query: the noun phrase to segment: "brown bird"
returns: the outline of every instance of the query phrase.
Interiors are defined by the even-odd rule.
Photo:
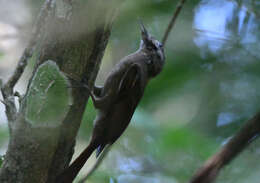
[[[106,145],[112,145],[122,134],[129,124],[135,110],[143,95],[146,86],[149,80],[161,72],[165,61],[163,45],[149,34],[142,23],[141,26],[141,34],[142,38],[140,47],[136,52],[125,57],[117,64],[109,74],[105,82],[103,87],[94,86],[93,90],[90,90],[87,85],[83,86],[89,90],[95,108],[97,109],[97,115],[95,120],[91,139],[89,144],[87,147],[79,156],[57,179],[56,183],[72,183],[79,172],[95,149],[97,152],[97,157],[101,153]]]

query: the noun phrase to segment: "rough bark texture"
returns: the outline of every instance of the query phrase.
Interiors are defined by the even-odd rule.
[[[35,75],[39,66],[49,60],[55,62],[62,73],[70,78],[73,86],[74,80],[81,81],[84,77],[90,86],[94,83],[99,67],[110,33],[111,25],[114,9],[111,1],[103,0],[97,2],[94,0],[90,1],[81,0],[73,2],[69,1],[57,0],[56,9],[53,15],[45,26],[42,37],[41,42],[38,46],[37,53],[34,59],[36,64],[33,75]],[[20,108],[18,113],[12,124],[8,150],[6,154],[5,159],[0,171],[0,183],[46,183],[50,183],[54,182],[55,178],[69,163],[74,152],[75,138],[80,125],[88,97],[82,89],[78,88],[72,88],[71,95],[73,101],[69,106],[67,111],[62,121],[57,121],[52,125],[30,123],[25,116],[27,105],[29,85],[26,94],[22,100]],[[28,84],[33,85],[32,78]]]

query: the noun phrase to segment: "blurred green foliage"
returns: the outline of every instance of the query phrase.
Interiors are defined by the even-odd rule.
[[[0,156],[0,168],[2,166],[3,158],[4,157]]]
[[[7,131],[5,127],[4,129],[2,125],[1,124],[0,133],[0,147],[5,147],[7,142],[8,137],[9,137],[8,131]],[[0,153],[0,166],[1,168],[4,157],[3,153]]]

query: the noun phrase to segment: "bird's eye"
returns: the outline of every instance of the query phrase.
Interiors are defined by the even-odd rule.
[[[153,44],[151,44],[147,46],[147,49],[151,51],[152,50],[157,50],[157,47]]]

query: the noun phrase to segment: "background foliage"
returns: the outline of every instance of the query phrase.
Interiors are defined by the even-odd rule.
[[[115,144],[96,173],[91,177],[89,182],[97,183],[101,182],[120,183],[136,182],[149,183],[187,182],[193,173],[206,159],[220,148],[237,131],[239,127],[259,109],[260,70],[259,63],[260,55],[259,34],[260,2],[252,0],[245,1],[239,0],[198,0],[196,1],[188,1],[185,5],[170,36],[165,49],[166,57],[166,64],[163,72],[149,83],[142,101],[135,114],[130,125],[124,134]],[[161,39],[174,10],[177,2],[168,0],[141,0],[137,1],[125,1],[114,24],[111,36],[96,84],[102,84],[111,68],[124,56],[138,49],[140,37],[138,18],[141,18],[148,29],[156,38]],[[256,141],[234,161],[223,170],[216,182],[229,183],[257,182],[259,178],[259,141]],[[86,109],[78,138],[75,156],[87,145],[95,115],[95,110],[90,99]],[[0,147],[2,156],[5,151],[8,137],[8,133],[5,122],[3,105],[1,111]],[[24,22],[26,31],[33,21],[33,17],[40,5],[34,1],[25,1],[26,11],[30,11],[30,17]],[[0,76],[5,78],[7,73],[2,69],[6,63],[6,58],[9,53],[4,49],[0,47]],[[81,173],[82,176],[95,160],[94,155]],[[0,20],[0,23],[14,25],[13,21]],[[25,81],[30,75],[30,67],[25,75]],[[25,83],[21,81],[20,88],[24,89]],[[25,38],[21,36],[17,42],[22,42]],[[11,64],[9,72],[13,69]]]

